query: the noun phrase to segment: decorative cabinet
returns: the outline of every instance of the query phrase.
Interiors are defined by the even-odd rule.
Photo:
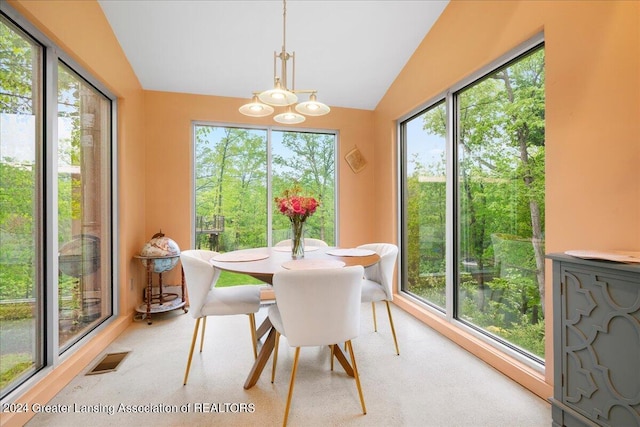
[[[562,254],[552,254],[547,257],[553,260],[553,320],[554,342],[554,395],[551,399],[553,426],[640,426],[640,264],[626,264],[607,261],[586,260]]]

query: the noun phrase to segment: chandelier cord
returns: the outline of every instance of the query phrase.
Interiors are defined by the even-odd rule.
[[[283,0],[283,38],[282,51],[286,53],[286,0]]]
[[[277,79],[276,67],[277,69],[277,58],[281,59],[281,73],[280,82],[286,90],[295,91],[295,53],[289,54],[286,49],[286,15],[287,13],[286,0],[283,0],[283,35],[282,50],[279,55],[274,52],[274,79]],[[288,82],[287,60],[292,59],[292,72],[291,87],[289,90]]]

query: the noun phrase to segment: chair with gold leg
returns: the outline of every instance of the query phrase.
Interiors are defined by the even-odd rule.
[[[254,358],[257,358],[257,342],[256,335],[255,314],[260,308],[260,287],[251,285],[237,286],[225,288],[215,288],[221,272],[210,263],[211,258],[219,253],[206,250],[186,250],[181,253],[180,257],[184,273],[189,301],[189,311],[196,320],[183,383],[186,385],[191,365],[193,353],[201,320],[202,324],[200,349],[202,353],[207,316],[215,316],[245,314],[249,315]]]
[[[380,261],[376,264],[365,268],[365,278],[362,289],[362,303],[371,302],[374,322],[374,330],[377,331],[377,324],[375,306],[375,302],[384,301],[386,305],[389,321],[397,355],[399,355],[399,349],[391,311],[389,303],[393,300],[393,292],[392,288],[393,284],[394,270],[398,254],[398,246],[387,243],[373,243],[359,246],[357,248],[372,250],[376,252],[380,257]]]
[[[286,270],[273,274],[273,285],[277,303],[269,308],[268,318],[278,333],[286,337],[289,345],[296,348],[285,412],[283,425],[287,424],[301,347],[329,345],[333,349],[336,344],[345,343],[349,354],[363,413],[367,414],[351,339],[357,338],[360,323],[361,291],[364,270],[362,266],[308,270]],[[277,345],[273,360],[272,381],[274,377],[277,360]]]

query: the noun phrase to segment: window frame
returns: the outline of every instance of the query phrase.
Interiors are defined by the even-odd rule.
[[[37,217],[34,221],[38,237],[35,255],[39,257],[36,275],[41,300],[37,302],[40,321],[36,326],[37,342],[41,356],[38,367],[7,389],[0,399],[1,402],[10,402],[89,342],[93,337],[113,323],[120,313],[118,278],[121,270],[118,262],[119,244],[118,228],[119,220],[117,160],[118,152],[118,106],[117,97],[111,93],[107,87],[17,11],[3,1],[0,5],[0,15],[42,48],[42,68],[33,71],[39,74],[42,84],[39,89],[41,116],[36,132],[36,149]],[[110,134],[107,180],[109,189],[103,200],[110,210],[109,223],[104,226],[110,238],[109,246],[110,278],[110,297],[108,303],[111,312],[98,324],[85,332],[72,344],[63,348],[59,348],[58,297],[57,279],[58,273],[58,211],[57,206],[58,190],[56,177],[58,142],[57,90],[58,66],[61,62],[107,99],[110,104],[109,130]]]
[[[424,103],[397,119],[396,124],[397,128],[398,188],[397,208],[399,217],[398,232],[400,249],[399,266],[397,274],[398,284],[398,293],[423,309],[524,364],[538,372],[544,372],[545,364],[543,360],[516,350],[513,345],[505,344],[502,339],[496,339],[457,317],[459,273],[457,266],[460,234],[459,227],[460,209],[458,205],[458,163],[457,114],[455,113],[457,106],[456,94],[475,83],[479,82],[497,70],[508,65],[529,52],[544,47],[544,33],[538,33],[507,52],[431,98]],[[408,204],[407,181],[407,140],[406,123],[424,113],[441,102],[445,103],[447,118],[445,157],[446,189],[446,260],[446,304],[444,312],[420,298],[406,291],[408,273],[407,252],[407,208]]]
[[[334,193],[334,236],[335,246],[339,245],[339,189],[339,141],[339,131],[331,129],[301,128],[267,125],[258,125],[235,123],[229,123],[194,120],[191,123],[190,166],[192,183],[196,183],[196,136],[195,127],[203,126],[266,131],[267,166],[266,170],[267,178],[267,240],[268,246],[272,246],[273,236],[272,230],[274,197],[272,186],[272,147],[272,132],[284,132],[307,133],[334,135],[334,178],[335,182]],[[195,248],[196,240],[196,195],[192,184],[191,188],[190,215],[192,221],[190,233],[190,246]]]

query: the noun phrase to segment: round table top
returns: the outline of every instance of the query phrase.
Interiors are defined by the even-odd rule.
[[[273,248],[264,247],[259,248],[239,250],[221,254],[210,261],[212,265],[222,270],[249,275],[268,283],[272,282],[273,273],[288,269],[295,268],[295,262],[291,257],[291,252]],[[360,265],[367,267],[376,264],[380,259],[379,255],[374,252],[364,255],[360,249],[353,248],[353,256],[348,255],[349,250],[341,247],[339,252],[347,255],[338,256],[329,254],[339,248],[331,247],[318,247],[317,249],[306,251],[299,268],[317,268],[323,264],[334,266],[340,264],[332,261],[340,261],[345,266]]]

